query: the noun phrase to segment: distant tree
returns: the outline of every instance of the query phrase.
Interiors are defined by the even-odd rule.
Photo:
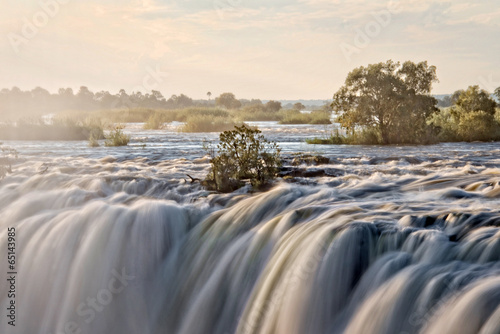
[[[452,97],[450,96],[445,96],[441,99],[438,99],[438,107],[444,108],[452,106],[453,102],[452,101]]]
[[[215,101],[215,102],[217,106],[220,106],[224,107],[228,109],[237,109],[241,107],[241,102],[234,97],[236,96],[232,93],[224,93],[217,97]]]
[[[115,104],[117,100],[117,96],[115,96],[111,94],[107,91],[102,91],[95,93],[94,99],[99,103],[99,104],[102,109],[105,109],[114,108],[114,104]]]
[[[293,106],[293,109],[300,111],[304,110],[305,108],[306,110],[306,106],[299,102],[297,104],[296,102]]]
[[[259,99],[254,99],[248,100],[244,99],[240,99],[240,103],[241,102],[243,107],[256,106],[263,106],[263,104],[261,100]]]
[[[86,86],[81,86],[77,94],[76,93],[77,103],[77,107],[80,109],[85,110],[89,110],[94,109],[95,105],[94,100],[94,93],[89,90]]]
[[[280,110],[281,110],[282,106],[281,102],[276,101],[272,100],[270,101],[268,101],[265,106],[266,107],[266,111],[271,112],[276,112]]]
[[[209,100],[210,101],[212,94],[210,91],[208,93],[207,91],[207,95]]]
[[[178,96],[176,95],[172,95],[167,102],[167,105],[171,108],[183,108],[190,107],[194,105],[193,99],[183,94],[182,94]]]
[[[374,132],[382,144],[412,143],[425,141],[429,131],[426,121],[427,117],[438,111],[436,107],[437,100],[430,95],[432,83],[437,81],[435,66],[430,66],[425,62],[415,63],[408,61],[402,64],[390,60],[384,63],[373,64],[355,69],[348,74],[344,85],[334,94],[332,107],[339,115],[338,120],[341,126],[353,132],[360,128]]]

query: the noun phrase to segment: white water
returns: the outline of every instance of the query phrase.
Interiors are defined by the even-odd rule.
[[[203,157],[202,140],[215,140],[216,134],[180,134],[174,131],[142,131],[139,125],[126,129],[134,136],[130,147],[89,149],[84,142],[6,143],[19,149],[21,161],[13,165],[13,173],[0,182],[0,248],[3,255],[7,247],[7,227],[17,228],[17,316],[15,329],[7,324],[8,285],[5,279],[0,280],[0,333],[284,333],[500,333],[500,150],[497,143],[450,144],[422,147],[377,147],[307,146],[301,140],[322,133],[322,126],[290,127],[269,123],[260,125],[268,138],[278,141],[286,153],[309,150],[332,158],[330,169],[340,176],[300,180],[296,183],[279,182],[271,191],[253,196],[244,190],[228,195],[211,194],[197,185],[184,182],[185,173],[202,178],[208,169],[207,159]],[[0,267],[7,272],[4,255]]]

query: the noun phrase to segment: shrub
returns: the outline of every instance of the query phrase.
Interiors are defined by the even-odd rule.
[[[243,125],[241,126],[235,126],[234,130],[224,132],[219,135],[220,142],[217,146],[217,156],[212,148],[207,148],[211,157],[211,169],[205,180],[205,184],[210,188],[223,192],[228,192],[233,191],[240,187],[244,184],[242,180],[249,179],[253,187],[258,188],[264,186],[277,176],[278,169],[281,164],[280,155],[280,150],[276,143],[267,141],[258,129],[253,129]]]
[[[114,128],[106,137],[105,146],[110,147],[123,146],[127,146],[130,140],[130,136],[127,135],[123,133],[123,126],[119,125],[118,125],[114,127]]]

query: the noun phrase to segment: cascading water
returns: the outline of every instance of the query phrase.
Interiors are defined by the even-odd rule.
[[[386,153],[336,156],[330,168],[343,171],[341,176],[298,180],[294,183],[281,182],[268,192],[253,195],[242,191],[227,195],[210,194],[198,186],[179,179],[188,172],[201,178],[207,169],[206,160],[171,160],[165,162],[133,157],[119,159],[83,157],[37,157],[15,166],[14,173],[0,182],[0,249],[7,250],[7,227],[15,227],[17,238],[16,327],[9,326],[7,316],[9,281],[0,280],[1,321],[0,333],[152,333],[236,333],[241,334],[254,333],[500,333],[500,169],[494,153],[482,154],[483,144],[475,144],[478,148],[467,159],[473,163],[407,148],[414,158],[388,158]],[[37,172],[37,163],[50,163],[51,169],[41,174]]]

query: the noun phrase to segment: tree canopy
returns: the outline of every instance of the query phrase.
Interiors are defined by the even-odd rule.
[[[218,97],[216,98],[215,103],[217,106],[221,106],[224,107],[228,109],[236,109],[241,107],[241,102],[234,97],[236,96],[232,93],[226,92],[228,93],[223,93]]]
[[[463,90],[455,92],[456,97],[454,109],[458,112],[474,112],[483,111],[489,114],[494,115],[496,111],[496,102],[487,91],[481,89],[476,85],[474,86],[469,86],[467,90]]]
[[[306,110],[306,106],[299,102],[298,102],[293,105],[293,109],[300,111],[304,110],[305,108]]]
[[[436,106],[437,100],[430,95],[433,83],[437,82],[436,67],[428,65],[426,61],[418,63],[407,61],[402,64],[389,60],[384,63],[373,64],[355,69],[349,73],[343,86],[334,94],[332,107],[339,115],[338,120],[343,128],[347,129],[353,133],[358,130],[371,131],[379,138],[380,143],[388,144],[424,142],[430,130],[426,122],[427,117],[438,110]]]
[[[272,100],[270,101],[268,101],[265,106],[266,111],[273,112],[278,112],[280,109],[281,111],[282,106],[281,102],[276,101]]]

